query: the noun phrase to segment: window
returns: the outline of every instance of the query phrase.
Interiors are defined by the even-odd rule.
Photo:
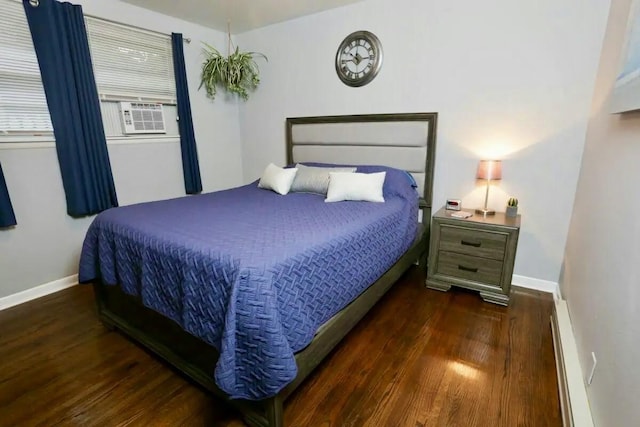
[[[85,17],[95,76],[99,94],[103,101],[136,100],[175,104],[176,94],[173,65],[171,39],[168,35],[159,34],[91,17]]]
[[[28,25],[22,4],[14,1],[6,0],[0,0],[0,6],[2,10],[2,17],[0,21],[0,73],[0,134],[27,134],[52,133],[52,127],[41,79],[40,72]]]
[[[152,32],[92,17],[85,17],[97,88],[99,93],[106,137],[121,137],[125,135],[122,127],[119,101],[139,101],[165,104],[166,136],[179,136],[177,123],[169,118],[176,117],[176,94],[171,41],[170,36]],[[0,23],[0,135],[51,135],[53,131],[36,55],[22,3],[11,0],[0,0],[3,14]]]

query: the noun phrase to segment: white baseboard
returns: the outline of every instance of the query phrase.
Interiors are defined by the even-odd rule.
[[[567,305],[565,300],[558,300],[554,305],[554,311],[551,317],[551,324],[558,379],[559,394],[564,427],[593,427],[594,425],[591,413],[576,344]]]
[[[77,274],[37,286],[5,297],[0,298],[0,311],[32,300],[73,286],[78,284],[78,278]]]
[[[552,293],[556,302],[559,298],[559,286],[557,282],[548,281],[514,274],[512,278],[512,284],[520,287],[537,290],[544,292]]]

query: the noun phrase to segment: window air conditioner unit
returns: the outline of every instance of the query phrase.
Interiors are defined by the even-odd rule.
[[[135,134],[166,133],[163,108],[163,104],[136,102],[120,102],[120,107],[123,130],[123,134]]]

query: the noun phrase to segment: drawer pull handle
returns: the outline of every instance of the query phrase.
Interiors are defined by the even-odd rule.
[[[478,272],[478,268],[467,267],[459,264],[458,267],[459,270],[461,270],[469,272],[476,273]]]
[[[481,242],[474,242],[465,240],[461,240],[461,244],[464,245],[468,246],[479,247],[481,246]]]

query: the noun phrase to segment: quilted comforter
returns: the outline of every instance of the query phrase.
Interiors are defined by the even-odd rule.
[[[81,282],[99,280],[108,285],[119,285],[126,293],[140,297],[144,305],[172,319],[188,332],[217,348],[220,356],[212,370],[217,385],[232,397],[256,400],[273,396],[295,378],[297,370],[294,354],[309,344],[320,326],[360,294],[390,267],[411,245],[416,237],[418,197],[405,172],[383,167],[358,167],[363,172],[387,171],[384,189],[385,203],[351,202],[325,203],[321,195],[292,192],[285,196],[257,188],[256,183],[225,191],[110,209],[97,216],[87,232],[80,260],[79,278]]]

